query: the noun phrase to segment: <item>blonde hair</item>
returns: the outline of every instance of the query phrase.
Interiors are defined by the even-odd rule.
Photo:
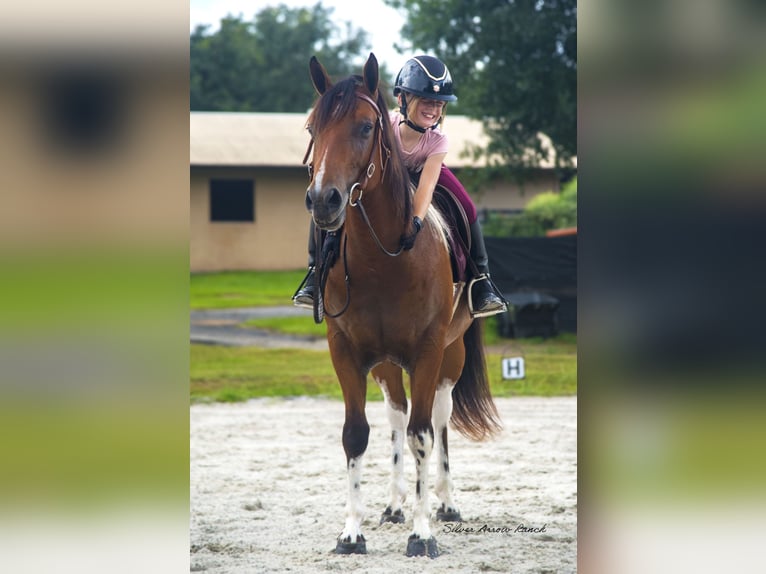
[[[422,100],[431,98],[423,98],[410,93],[403,93],[399,94],[403,97],[406,97],[407,107],[407,116],[412,115],[414,116]],[[440,129],[443,127],[443,123],[445,119],[448,102],[445,101],[441,109],[441,114],[439,120],[436,122]],[[399,109],[401,111],[401,105]]]

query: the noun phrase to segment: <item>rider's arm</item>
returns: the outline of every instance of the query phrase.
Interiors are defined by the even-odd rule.
[[[441,167],[447,153],[440,153],[429,156],[425,163],[420,176],[419,183],[414,198],[413,215],[418,217],[422,220],[424,219],[428,208],[431,203],[434,190],[439,178]]]

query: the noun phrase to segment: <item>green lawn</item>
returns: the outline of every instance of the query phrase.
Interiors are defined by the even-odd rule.
[[[270,349],[191,345],[190,355],[191,397],[193,401],[238,401],[259,397],[310,395],[343,398],[328,352],[293,349]],[[527,395],[548,396],[577,394],[577,344],[575,335],[564,334],[550,340],[534,339],[511,340],[498,337],[495,320],[491,318],[485,320],[485,343],[490,349],[486,356],[493,396],[510,396]],[[287,272],[235,272],[192,275],[190,283],[192,309],[205,309],[250,306],[290,305],[292,295],[306,271],[298,270]],[[316,326],[310,316],[251,320],[243,325],[284,333],[325,337],[325,323]],[[501,359],[508,356],[524,356],[527,376],[522,380],[502,380]],[[369,400],[382,400],[376,384],[369,384]]]
[[[258,272],[243,271],[239,272],[204,273],[195,273],[190,276],[190,305],[192,309],[215,309],[241,307],[293,305],[291,299],[307,270],[295,270],[293,271]]]
[[[201,345],[191,345],[191,396],[193,401],[238,401],[261,397],[308,395],[343,398],[330,359],[329,352],[292,349],[265,349],[249,347],[228,347]],[[488,353],[487,362],[493,396],[548,396],[576,394],[576,345],[565,338],[546,341],[528,340],[515,341],[512,355],[520,351],[525,360],[526,378],[521,380],[503,380],[501,373],[502,353]],[[368,394],[369,400],[382,400],[376,384],[370,384]]]

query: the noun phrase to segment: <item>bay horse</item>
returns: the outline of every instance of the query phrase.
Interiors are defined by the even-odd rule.
[[[332,362],[341,386],[345,404],[342,440],[347,460],[348,494],[345,525],[336,543],[337,554],[366,553],[361,494],[362,459],[368,445],[369,427],[365,413],[367,376],[370,372],[384,394],[393,450],[390,498],[380,521],[404,522],[403,504],[407,493],[403,472],[404,435],[416,462],[416,498],[413,510],[413,525],[406,549],[406,555],[436,557],[439,551],[429,525],[428,478],[429,459],[435,446],[438,460],[435,490],[440,502],[436,519],[460,522],[460,513],[453,500],[448,454],[447,425],[450,419],[459,432],[478,441],[500,430],[499,418],[489,390],[480,327],[471,317],[465,291],[453,284],[449,249],[438,213],[432,206],[412,249],[402,250],[401,239],[412,232],[412,186],[395,141],[379,86],[378,62],[371,52],[361,76],[350,76],[334,84],[316,57],[312,57],[308,68],[318,98],[306,122],[311,138],[304,164],[314,148],[309,170],[311,178],[305,201],[317,228],[341,235],[340,260],[326,272],[326,284],[319,286],[326,311],[327,336]],[[411,410],[407,420],[408,404],[403,382],[403,369],[409,373]]]

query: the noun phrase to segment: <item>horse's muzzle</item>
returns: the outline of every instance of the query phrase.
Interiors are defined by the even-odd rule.
[[[324,230],[330,231],[334,231],[341,227],[345,219],[345,211],[348,195],[343,193],[333,186],[332,188],[318,191],[313,188],[309,188],[306,195],[305,202],[307,208],[312,214],[314,220],[317,226]]]

